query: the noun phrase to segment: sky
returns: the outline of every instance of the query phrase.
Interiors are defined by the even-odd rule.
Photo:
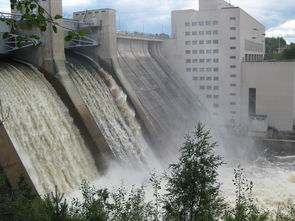
[[[134,31],[150,33],[165,33],[170,34],[170,18],[171,10],[188,9],[198,9],[198,0],[63,0],[63,5],[64,17],[71,17],[73,11],[79,11],[88,9],[109,8],[117,9],[117,28],[121,30],[130,31]],[[267,37],[284,37],[289,42],[295,42],[295,7],[294,0],[231,0],[231,4],[239,7],[245,10],[249,14],[265,25]],[[9,11],[9,0],[0,0],[0,11]]]

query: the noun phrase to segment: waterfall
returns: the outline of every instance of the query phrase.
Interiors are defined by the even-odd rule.
[[[73,79],[81,95],[90,111],[94,117],[107,142],[116,158],[130,165],[137,166],[144,166],[147,160],[148,148],[141,136],[140,127],[135,118],[135,112],[131,109],[127,103],[127,96],[118,86],[109,74],[102,70],[101,70],[102,78],[92,66],[88,64],[85,65],[81,62],[82,58],[76,59],[70,56],[69,61],[69,68]]]
[[[67,109],[51,86],[46,80],[40,72],[25,65],[17,63],[0,62],[0,98],[2,101],[4,110],[8,113],[8,119],[4,122],[4,126],[38,192],[40,195],[53,191],[56,185],[59,192],[66,193],[78,188],[84,178],[90,182],[99,176],[95,163],[71,117]]]

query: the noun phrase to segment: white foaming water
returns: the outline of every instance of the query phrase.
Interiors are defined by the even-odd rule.
[[[4,110],[8,110],[9,116],[8,120],[4,122],[4,126],[37,190],[40,195],[53,191],[56,185],[58,190],[63,193],[68,193],[79,187],[82,179],[93,180],[99,176],[94,161],[83,140],[77,128],[75,127],[67,109],[51,86],[46,80],[41,73],[26,66],[17,63],[12,64],[1,62],[0,67],[0,98],[3,102]]]
[[[110,88],[106,84],[102,78],[97,74],[96,70],[90,67],[86,68],[75,59],[70,65],[72,76],[82,97],[95,119],[97,124],[102,132],[112,151],[116,158],[132,166],[143,166],[150,157],[146,156],[150,154],[146,144],[140,135],[140,127],[136,121],[134,112],[127,103],[127,97],[115,83],[113,79],[105,72],[103,73]]]
[[[254,186],[253,189],[253,196],[257,201],[257,205],[262,208],[274,212],[280,207],[285,207],[289,199],[294,200],[295,196],[295,171],[289,168],[284,168],[275,164],[265,161],[263,165],[257,165],[254,163],[251,165],[245,165],[241,167],[245,169],[244,174],[249,181],[253,181]],[[228,202],[233,206],[235,202],[235,188],[232,181],[234,177],[234,167],[227,167],[225,166],[220,169],[219,173],[220,173],[219,179],[222,185],[221,188],[223,194]]]

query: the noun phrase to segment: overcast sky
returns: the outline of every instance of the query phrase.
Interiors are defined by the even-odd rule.
[[[131,31],[135,31],[151,33],[160,33],[162,32],[170,34],[170,16],[171,10],[192,8],[194,9],[198,9],[198,0],[63,0],[64,17],[71,17],[73,11],[102,8],[112,8],[117,10],[117,23],[118,29]],[[234,6],[238,6],[246,11],[260,22],[265,25],[267,32],[266,31],[267,36],[282,36],[290,42],[295,42],[295,0],[231,0],[231,2]],[[0,0],[0,11],[7,11],[9,7],[9,0]]]

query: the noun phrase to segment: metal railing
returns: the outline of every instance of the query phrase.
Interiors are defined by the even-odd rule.
[[[128,36],[133,37],[146,38],[150,39],[163,40],[171,38],[168,36],[170,35],[158,34],[154,34],[138,32],[121,31],[117,31],[117,35],[120,36]]]

